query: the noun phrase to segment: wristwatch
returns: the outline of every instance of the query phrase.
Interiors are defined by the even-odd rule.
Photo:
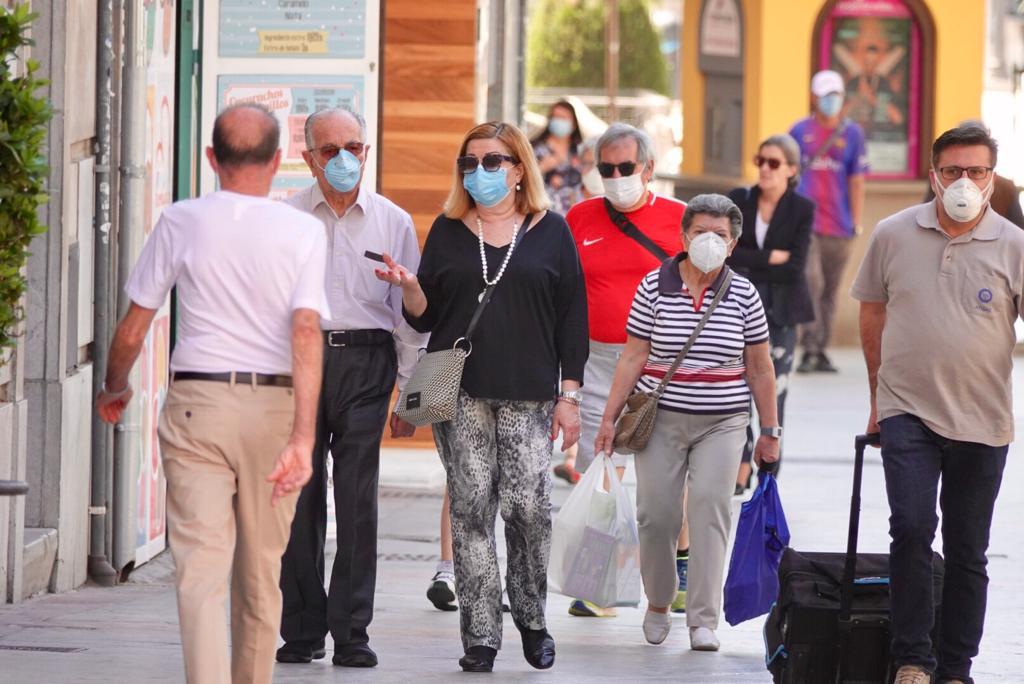
[[[762,436],[771,437],[776,439],[780,439],[782,437],[783,429],[781,426],[776,426],[772,427],[760,427],[760,435]]]
[[[582,401],[582,390],[572,390],[570,391],[561,391],[558,396],[558,399],[571,403],[577,406],[581,405]]]

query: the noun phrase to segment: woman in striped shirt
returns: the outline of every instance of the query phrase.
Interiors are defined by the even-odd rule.
[[[726,549],[731,520],[731,498],[744,440],[751,394],[760,416],[762,433],[753,453],[758,464],[778,460],[780,429],[776,418],[775,377],[769,350],[768,327],[759,295],[749,280],[733,272],[731,283],[660,399],[654,429],[646,448],[636,455],[638,519],[641,549],[641,571],[649,604],[643,627],[646,639],[654,645],[666,640],[671,623],[668,610],[677,590],[675,551],[683,513],[682,492],[687,481],[690,540],[687,610],[691,649],[718,651],[717,627],[721,608]],[[681,221],[686,250],[643,278],[637,290],[627,324],[628,340],[618,363],[594,452],[613,451],[614,425],[630,392],[655,390],[725,281],[728,270],[724,263],[742,230],[742,213],[729,198],[709,193],[692,198]]]

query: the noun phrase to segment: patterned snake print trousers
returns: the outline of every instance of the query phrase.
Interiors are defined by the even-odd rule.
[[[455,574],[464,649],[479,645],[500,649],[502,640],[502,594],[494,535],[495,518],[498,507],[505,522],[508,558],[506,584],[512,616],[519,628],[545,629],[546,580],[551,538],[550,477],[552,444],[549,438],[554,402],[475,399],[460,391],[455,419],[433,425],[436,444],[446,469],[451,513]]]

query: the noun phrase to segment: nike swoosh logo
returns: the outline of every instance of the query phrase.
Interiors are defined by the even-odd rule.
[[[601,237],[603,238],[599,238],[592,240],[590,240],[584,239],[583,244],[584,247],[590,246],[597,243],[601,241],[605,238]]]

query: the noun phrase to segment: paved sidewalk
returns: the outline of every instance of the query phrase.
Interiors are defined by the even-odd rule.
[[[69,594],[43,596],[15,606],[0,607],[0,682],[80,682],[183,681],[170,560],[166,554],[136,571],[128,584],[110,590],[90,586]],[[383,461],[377,611],[370,632],[382,664],[371,672],[333,668],[328,661],[304,666],[278,666],[276,682],[447,682],[461,676],[455,663],[461,652],[458,634],[458,614],[435,611],[423,596],[437,556],[440,466],[431,453],[399,452],[386,454]],[[551,594],[548,601],[550,630],[557,641],[558,661],[552,672],[536,672],[525,665],[511,618],[505,620],[506,645],[488,682],[668,681],[701,683],[770,681],[764,668],[759,619],[719,630],[723,651],[713,654],[689,652],[684,619],[677,619],[666,643],[655,648],[644,643],[640,627],[642,610],[622,609],[616,619],[579,619],[566,615],[567,598]],[[866,387],[860,355],[851,350],[836,355],[843,372],[835,376],[795,377],[791,388],[785,462],[779,484],[796,547],[807,550],[841,550],[845,544],[853,435],[864,428]],[[1024,610],[1024,558],[1018,521],[1024,514],[1024,445],[1012,447],[997,509],[990,554],[991,581],[987,633],[973,672],[978,682],[1024,682],[1024,633],[1019,626]],[[887,511],[878,451],[870,452],[865,473],[861,549],[882,552],[887,548]],[[1020,363],[1014,377],[1019,406],[1024,404],[1024,365]],[[569,488],[557,485],[555,503],[563,501]],[[1018,411],[1018,431],[1024,430],[1024,415]]]

